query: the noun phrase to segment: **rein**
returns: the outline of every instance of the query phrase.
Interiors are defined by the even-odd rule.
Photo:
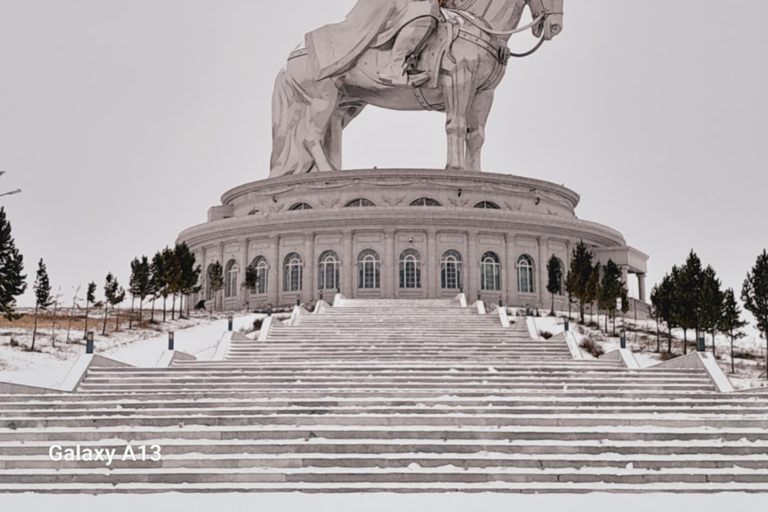
[[[564,14],[556,12],[544,10],[534,21],[522,27],[507,31],[497,31],[483,25],[473,16],[466,12],[460,10],[455,12],[467,21],[485,33],[492,36],[498,36],[507,37],[529,30],[545,22],[549,16],[557,14]],[[505,53],[508,57],[524,58],[534,54],[542,47],[545,41],[542,29],[542,34],[538,42],[533,49],[523,53],[515,53],[507,49]]]
[[[484,32],[489,35],[506,37],[507,36],[511,36],[526,31],[533,28],[537,25],[543,23],[550,15],[559,14],[551,11],[544,11],[539,18],[537,18],[529,24],[522,27],[507,31],[497,31],[483,25],[473,16],[465,11],[457,10],[456,13]]]

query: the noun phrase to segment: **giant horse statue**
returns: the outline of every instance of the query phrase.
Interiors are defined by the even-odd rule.
[[[396,86],[381,80],[381,71],[389,66],[392,45],[370,48],[340,73],[319,80],[311,65],[306,44],[291,53],[287,64],[277,77],[273,102],[273,148],[270,177],[337,170],[341,169],[342,131],[368,105],[403,111],[433,110],[446,112],[447,149],[447,169],[481,171],[481,154],[485,139],[485,128],[493,103],[495,90],[505,75],[508,59],[513,55],[506,45],[513,34],[529,29],[541,40],[537,48],[563,31],[563,0],[446,0],[443,4],[440,21],[420,54],[418,68],[429,71],[430,81],[418,87]],[[526,6],[530,7],[534,21],[526,27],[519,27]]]

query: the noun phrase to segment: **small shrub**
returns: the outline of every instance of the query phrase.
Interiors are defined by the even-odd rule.
[[[675,354],[668,352],[663,352],[660,357],[661,361],[667,361],[673,359],[675,359],[677,356]]]
[[[753,352],[740,352],[734,351],[734,358],[736,359],[753,360],[751,361],[758,360],[762,360],[762,356],[759,355]]]
[[[587,338],[582,341],[580,346],[586,351],[594,357],[598,358],[605,354],[605,352],[601,345],[591,338]]]
[[[19,342],[14,338],[12,337],[10,340],[10,346],[14,348],[16,348],[20,346]]]
[[[262,327],[263,323],[263,319],[256,319],[253,323],[253,331],[260,331]]]
[[[539,333],[540,337],[544,339],[544,340],[548,340],[552,338],[553,336],[554,335],[550,332],[546,331],[540,331]]]

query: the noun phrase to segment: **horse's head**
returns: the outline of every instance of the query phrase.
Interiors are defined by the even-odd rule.
[[[541,37],[543,31],[543,36],[545,40],[550,40],[561,33],[563,28],[563,8],[564,0],[527,0],[532,11],[534,18],[544,17],[544,23],[536,25],[533,30],[536,37]]]

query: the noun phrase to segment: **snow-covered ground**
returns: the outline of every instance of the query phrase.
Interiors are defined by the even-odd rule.
[[[277,494],[191,494],[74,496],[18,495],[0,495],[0,503],[4,510],[23,509],[76,511],[107,510],[114,512],[133,512],[140,510],[186,511],[255,510],[294,512],[338,511],[401,512],[433,510],[443,512],[464,512],[468,510],[512,510],[546,512],[586,510],[594,512],[638,512],[678,510],[694,510],[698,512],[717,512],[736,509],[740,512],[765,512],[767,499],[761,494],[723,494],[707,495],[685,494],[653,494],[631,495],[603,494],[571,495],[459,494],[429,494],[403,495],[383,493],[336,495],[320,494]]]
[[[119,332],[108,332],[107,336],[101,336],[101,324],[95,319],[91,327],[96,328],[95,353],[136,366],[150,367],[155,366],[168,347],[168,332],[175,331],[175,348],[204,360],[212,357],[221,337],[228,327],[228,315],[221,313],[204,313],[195,312],[190,318],[171,320],[169,315],[167,322],[130,330],[125,322]],[[57,387],[65,378],[75,360],[86,351],[82,339],[83,331],[72,330],[70,343],[66,343],[66,324],[58,330],[56,346],[52,346],[51,329],[47,326],[39,332],[35,347],[40,352],[31,352],[26,350],[31,344],[32,334],[29,328],[5,324],[0,329],[0,381],[43,387]],[[234,331],[251,332],[254,321],[265,316],[253,314],[241,314],[234,317]],[[114,328],[114,319],[110,319],[109,329]],[[20,345],[15,347],[11,345],[12,340]]]
[[[731,372],[731,357],[730,340],[726,335],[716,335],[716,346],[718,362],[723,370],[729,377],[737,389],[748,389],[758,387],[768,387],[768,381],[765,377],[765,367],[766,355],[765,340],[761,339],[758,331],[754,327],[745,330],[747,337],[735,341],[734,346],[736,373]],[[667,333],[663,326],[660,334],[661,340],[661,353],[657,352],[657,326],[654,320],[638,321],[629,318],[618,320],[617,333],[621,331],[622,325],[626,325],[628,333],[628,345],[641,367],[646,368],[661,363],[668,346]],[[572,312],[571,330],[575,335],[580,345],[587,339],[591,339],[607,353],[620,347],[620,338],[605,333],[594,326],[581,326],[576,320],[577,314]],[[555,335],[563,332],[566,313],[558,313],[557,317],[542,316],[534,319],[539,333],[548,333]],[[673,355],[682,355],[684,334],[682,330],[673,330]],[[605,325],[605,315],[587,315],[587,324],[599,322],[601,326]],[[695,333],[688,331],[689,353],[694,349]],[[711,352],[712,342],[711,334],[706,334],[707,350]],[[613,325],[611,321],[609,328],[612,334]],[[583,350],[587,358],[593,357]]]

